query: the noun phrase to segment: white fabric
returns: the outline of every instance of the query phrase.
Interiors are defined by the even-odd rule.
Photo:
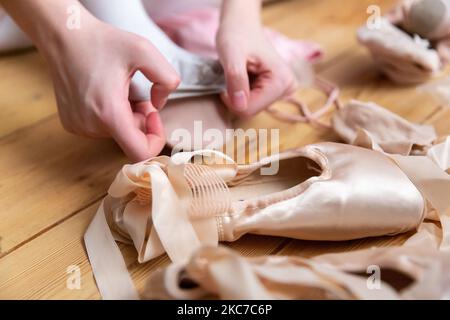
[[[171,99],[196,96],[222,92],[225,86],[225,82],[221,66],[217,60],[201,57],[188,52],[174,44],[164,33],[151,19],[147,14],[142,4],[141,0],[130,0],[126,1],[118,0],[81,0],[84,6],[95,16],[99,19],[123,30],[137,34],[149,40],[164,56],[181,76],[181,83],[177,90],[168,97]],[[130,98],[137,101],[149,99],[151,82],[144,77],[141,72],[137,72],[134,76],[132,80],[130,92]]]

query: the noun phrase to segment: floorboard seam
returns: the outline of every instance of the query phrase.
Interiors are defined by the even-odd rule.
[[[27,244],[40,236],[46,233],[55,227],[75,216],[77,214],[83,211],[98,202],[106,196],[106,194],[103,194],[103,195],[88,203],[79,209],[66,216],[41,230],[27,239],[23,241],[6,251],[2,253],[0,253],[0,259],[1,259],[7,256],[13,252],[19,249],[23,246]]]
[[[443,107],[441,106],[439,106],[434,110],[427,116],[426,116],[424,120],[420,122],[422,124],[429,123],[431,119],[432,119],[443,110]]]
[[[43,118],[37,121],[30,124],[16,129],[2,136],[0,136],[0,143],[7,139],[13,135],[30,129],[41,124],[49,121],[58,116],[56,112]]]

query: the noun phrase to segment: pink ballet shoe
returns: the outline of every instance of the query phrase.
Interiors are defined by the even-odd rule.
[[[138,298],[115,240],[134,245],[138,254],[138,261],[142,263],[166,252],[173,262],[186,262],[193,251],[203,245],[216,246],[219,241],[235,241],[247,233],[295,238],[296,239],[337,241],[385,235],[393,235],[416,229],[427,215],[425,199],[407,175],[399,168],[409,166],[401,159],[392,161],[383,153],[348,145],[333,143],[318,143],[265,158],[250,165],[238,165],[222,153],[211,151],[200,151],[176,154],[171,157],[160,156],[137,164],[124,166],[115,179],[85,235],[86,247],[99,289],[104,298]],[[450,191],[447,184],[440,192]]]
[[[364,26],[359,29],[357,34],[359,42],[369,49],[378,68],[388,77],[396,83],[405,84],[414,84],[424,82],[433,77],[438,73],[441,68],[441,62],[437,52],[431,48],[429,42],[420,38],[417,34],[413,37],[393,25],[387,19],[381,18],[379,25],[371,28]]]
[[[375,149],[374,142],[380,150],[388,153],[405,155],[414,154],[425,154],[437,139],[436,133],[433,126],[427,125],[421,125],[412,123],[384,108],[372,102],[364,102],[352,100],[337,110],[333,113],[332,120],[332,128],[337,135],[347,143],[352,144],[357,144],[371,149]],[[364,136],[370,137],[370,143],[364,143]]]
[[[450,0],[405,0],[407,1],[402,1],[393,9],[388,13],[387,17],[394,24],[399,26],[410,34],[416,34],[424,38],[432,41],[447,38],[450,34]]]
[[[400,2],[388,15],[388,19],[394,24],[399,26],[411,34],[416,34],[431,41],[436,49],[443,64],[447,64],[450,60],[450,0],[409,0]]]
[[[216,248],[204,247],[197,251],[186,264],[173,264],[152,274],[142,295],[147,299],[224,299],[229,300],[318,299],[374,300],[421,299],[448,299],[450,295],[450,276],[444,270],[450,269],[450,255],[425,247],[405,246],[372,249],[321,256],[317,258],[309,259],[291,256],[270,256],[246,258],[225,247]]]
[[[308,123],[323,128],[332,130],[346,143],[392,154],[408,155],[412,154],[419,155],[425,155],[430,148],[439,142],[433,126],[412,123],[383,107],[371,102],[365,102],[354,100],[342,105],[338,99],[339,91],[335,86],[323,82],[317,85],[328,97],[326,104],[313,113],[307,105],[296,99],[290,101],[299,108],[300,114],[289,114],[270,106],[267,111],[276,118],[282,121]],[[326,122],[321,118],[331,110],[333,110],[331,123]]]

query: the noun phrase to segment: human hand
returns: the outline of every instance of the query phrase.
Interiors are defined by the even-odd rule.
[[[222,100],[233,112],[244,117],[253,115],[264,109],[277,100],[293,93],[296,88],[296,81],[293,72],[278,54],[266,38],[261,24],[258,17],[247,16],[249,11],[239,7],[252,1],[224,1],[221,23],[216,38],[217,49],[225,74],[227,87],[227,91],[222,94]],[[260,9],[252,8],[253,12]],[[247,17],[240,16],[243,12]]]
[[[171,66],[159,52],[145,39],[133,34],[122,31],[103,23],[92,17],[83,21],[83,29],[73,30],[63,38],[48,45],[42,50],[49,64],[54,85],[60,119],[65,129],[73,133],[90,137],[112,137],[132,160],[139,161],[156,155],[164,148],[165,141],[162,124],[157,109],[162,108],[166,101],[168,94],[179,85],[179,77]],[[131,104],[128,97],[131,78],[138,69],[153,83],[151,91],[151,100]]]

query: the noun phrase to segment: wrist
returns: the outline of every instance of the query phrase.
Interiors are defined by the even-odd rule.
[[[80,50],[83,48],[83,44],[95,38],[100,31],[99,25],[103,23],[86,11],[81,14],[80,27],[72,28],[66,25],[66,20],[63,25],[61,21],[57,21],[51,22],[36,31],[33,40],[40,52],[41,52],[46,56],[54,56],[66,51],[70,48],[74,48]]]
[[[229,28],[240,29],[245,28],[250,29],[257,28],[262,26],[260,13],[261,11],[261,0],[227,0],[222,2],[220,21],[220,28]]]

